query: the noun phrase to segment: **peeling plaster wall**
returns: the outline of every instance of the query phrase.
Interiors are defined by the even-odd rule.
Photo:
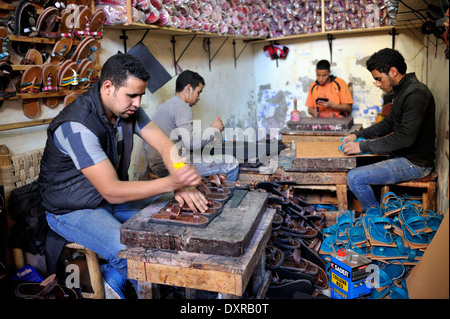
[[[343,36],[336,35],[332,43],[332,58],[330,54],[329,44],[325,37],[321,38],[302,39],[280,42],[290,49],[286,60],[278,60],[278,64],[265,55],[263,50],[264,44],[255,44],[253,48],[255,57],[255,73],[257,97],[258,123],[262,125],[267,124],[282,128],[293,110],[293,98],[297,97],[299,111],[303,112],[303,116],[307,116],[307,109],[304,105],[310,84],[316,79],[315,72],[317,62],[322,59],[330,60],[332,74],[343,79],[348,83],[353,82],[353,95],[354,101],[352,114],[355,123],[361,123],[365,127],[376,120],[376,114],[381,111],[382,101],[382,91],[375,86],[375,82],[370,73],[365,67],[365,63],[371,54],[383,48],[392,46],[392,37],[386,32],[367,35]],[[395,48],[403,54],[408,64],[408,72],[415,72],[420,80],[425,82],[424,73],[424,52],[423,45],[410,30],[402,30],[396,38],[396,44]]]

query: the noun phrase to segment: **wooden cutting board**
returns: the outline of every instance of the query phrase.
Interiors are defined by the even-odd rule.
[[[238,257],[244,253],[266,209],[267,193],[255,192],[248,192],[236,208],[230,208],[231,199],[226,203],[221,213],[210,222],[205,228],[193,227],[181,225],[155,223],[150,221],[151,215],[159,211],[167,202],[157,202],[141,211],[121,226],[121,243],[128,246],[149,248],[153,248],[209,254]]]

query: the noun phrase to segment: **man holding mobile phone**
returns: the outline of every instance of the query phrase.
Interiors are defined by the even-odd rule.
[[[352,108],[353,99],[349,89],[345,81],[332,75],[330,69],[330,63],[326,60],[321,60],[317,63],[316,70],[316,81],[311,84],[308,93],[307,99],[305,104],[308,108],[308,113],[315,117],[322,117],[326,118],[335,117],[346,117],[350,115]]]

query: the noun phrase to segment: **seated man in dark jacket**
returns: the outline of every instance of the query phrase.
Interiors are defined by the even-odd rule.
[[[369,152],[381,154],[389,154],[390,159],[370,165],[359,167],[349,171],[347,178],[348,186],[360,202],[364,210],[379,204],[370,185],[380,185],[391,184],[418,179],[429,175],[434,167],[435,153],[435,102],[432,94],[426,85],[418,81],[414,73],[406,73],[407,66],[403,57],[398,51],[391,49],[384,49],[372,55],[366,63],[367,68],[371,73],[379,88],[393,97],[391,111],[384,120],[372,126],[345,137],[343,148],[345,154],[356,154],[362,152]],[[357,138],[368,139],[355,142]]]
[[[181,161],[174,145],[159,127],[150,120],[141,107],[141,99],[146,90],[147,82],[150,76],[141,61],[129,54],[116,54],[108,59],[102,67],[100,80],[87,92],[81,95],[58,114],[48,127],[47,141],[41,163],[39,182],[42,204],[46,212],[46,218],[51,229],[69,241],[76,242],[97,253],[107,260],[123,277],[127,278],[127,261],[117,257],[117,252],[125,246],[120,243],[120,225],[150,203],[152,199],[162,194],[174,191],[176,199],[182,204],[187,203],[192,209],[204,212],[207,207],[205,197],[193,187],[201,181],[201,176],[190,164],[175,170],[174,164]],[[127,172],[130,164],[134,133],[161,153],[164,162],[170,172],[166,177],[150,181],[129,181]]]

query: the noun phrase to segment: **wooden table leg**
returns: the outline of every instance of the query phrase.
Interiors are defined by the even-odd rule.
[[[336,185],[337,200],[338,204],[338,209],[341,210],[346,210],[348,209],[347,190],[347,185],[343,184],[344,185]]]
[[[157,284],[153,284],[150,282],[142,281],[138,281],[138,299],[158,299],[160,298],[159,289],[159,285]]]

